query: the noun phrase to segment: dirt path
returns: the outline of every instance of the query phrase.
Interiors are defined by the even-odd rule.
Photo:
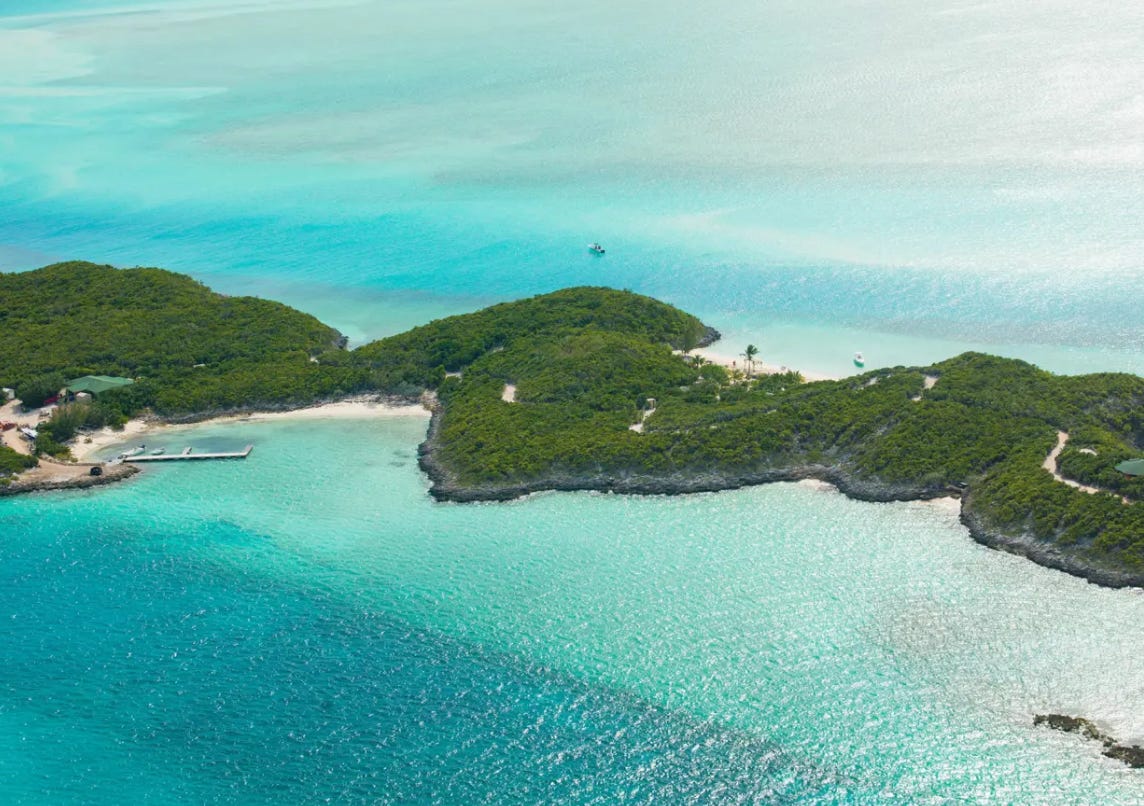
[[[32,484],[59,484],[73,481],[90,476],[92,464],[61,463],[53,459],[41,456],[37,467],[22,471],[18,477],[21,483]]]
[[[642,410],[639,422],[629,426],[629,429],[637,433],[642,433],[644,429],[644,422],[657,410],[654,408]]]
[[[1062,476],[1058,470],[1058,459],[1069,439],[1069,433],[1062,431],[1058,431],[1057,436],[1058,440],[1056,445],[1048,455],[1042,465],[1044,469],[1051,473],[1054,479],[1076,489],[1092,494],[1106,493],[1112,495],[1117,495],[1116,493],[1080,483]],[[1128,498],[1118,495],[1125,504],[1132,503]]]

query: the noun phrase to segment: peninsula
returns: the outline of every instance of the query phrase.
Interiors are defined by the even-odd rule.
[[[707,362],[690,351],[715,341],[719,334],[689,314],[645,296],[603,288],[568,289],[441,320],[349,351],[339,333],[301,312],[264,300],[224,297],[185,277],[154,269],[123,270],[74,262],[0,277],[0,386],[13,387],[26,402],[79,375],[125,376],[135,383],[107,391],[89,404],[60,406],[44,427],[48,439],[39,452],[66,454],[65,442],[81,429],[122,422],[145,411],[172,422],[243,411],[296,408],[360,393],[412,400],[427,391],[435,409],[420,455],[434,498],[451,501],[506,500],[540,490],[592,490],[648,494],[681,494],[808,478],[829,481],[850,497],[877,502],[959,496],[963,521],[977,540],[1108,586],[1144,585],[1144,479],[1117,472],[1115,465],[1144,453],[1144,379],[1124,373],[1058,377],[1019,360],[969,353],[926,367],[888,367],[841,380],[808,383],[796,372],[752,375]],[[28,462],[0,449],[0,473],[18,471]]]

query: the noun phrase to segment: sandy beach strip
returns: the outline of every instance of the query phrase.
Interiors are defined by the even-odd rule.
[[[746,367],[745,359],[706,348],[697,348],[690,351],[690,355],[699,355],[711,363],[720,365],[728,369],[736,369],[744,372]],[[827,380],[838,380],[839,376],[803,371],[790,367],[781,367],[756,360],[754,363],[755,375],[775,374],[788,371],[798,371],[807,382]]]
[[[234,422],[257,422],[279,420],[355,420],[400,417],[421,417],[428,419],[432,414],[421,404],[396,405],[370,400],[354,399],[278,412],[255,412],[229,415],[183,424],[168,424],[156,418],[140,418],[131,420],[120,430],[105,428],[93,433],[79,435],[71,447],[72,454],[78,462],[89,461],[110,446],[124,443],[141,442],[152,436],[165,435],[207,424],[216,424]]]

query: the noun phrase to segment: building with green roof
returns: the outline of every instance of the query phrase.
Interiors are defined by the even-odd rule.
[[[1135,459],[1122,462],[1115,467],[1116,470],[1131,476],[1144,476],[1144,459]]]
[[[110,390],[134,384],[133,379],[110,376],[96,375],[89,375],[69,381],[67,387],[68,392],[73,394],[81,392],[87,392],[95,396]]]

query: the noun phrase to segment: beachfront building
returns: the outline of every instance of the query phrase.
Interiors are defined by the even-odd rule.
[[[69,381],[66,388],[68,394],[75,395],[82,393],[87,393],[94,397],[113,389],[120,388],[134,383],[133,379],[110,376],[96,375],[89,375]]]

